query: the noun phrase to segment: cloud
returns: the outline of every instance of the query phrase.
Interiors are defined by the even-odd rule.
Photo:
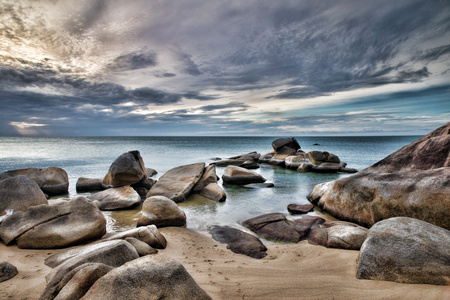
[[[134,70],[149,67],[153,67],[157,65],[157,55],[153,52],[148,52],[143,51],[139,52],[134,52],[118,56],[114,59],[112,63],[106,65],[107,68],[113,71],[123,71]]]

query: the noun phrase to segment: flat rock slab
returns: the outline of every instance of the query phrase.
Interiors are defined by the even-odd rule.
[[[309,212],[313,210],[314,209],[314,205],[312,204],[302,204],[304,205],[296,204],[289,204],[287,208],[290,214],[304,214]]]
[[[18,274],[18,272],[17,268],[13,265],[5,261],[4,261],[0,263],[0,282],[2,282],[8,280],[12,278]]]
[[[222,243],[226,243],[228,249],[235,253],[250,256],[250,257],[259,259],[265,257],[267,254],[267,249],[258,238],[252,235],[237,229],[229,227],[224,227],[216,226],[211,229],[211,232],[214,239]]]
[[[223,182],[230,184],[243,185],[254,183],[262,183],[266,181],[264,177],[257,173],[241,167],[235,166],[228,166],[225,170],[223,176],[222,175]]]
[[[392,281],[405,283],[447,285],[449,284],[450,268],[450,231],[420,220],[403,217],[396,217],[378,222],[369,230],[367,238],[361,248],[357,270],[357,277],[361,279],[368,279]]]
[[[101,210],[109,211],[114,210],[129,209],[138,206],[141,202],[141,196],[129,185],[117,188],[112,188],[90,195],[88,198]]]
[[[296,243],[300,240],[301,236],[294,226],[294,222],[287,220],[285,216],[281,213],[270,213],[253,218],[247,220],[242,223],[243,225],[259,235],[260,235],[269,240],[284,242],[292,242]]]
[[[181,202],[185,200],[193,188],[195,184],[199,181],[203,174],[205,167],[205,163],[197,163],[193,164],[176,167],[166,172],[150,190],[147,195],[147,198],[154,196],[164,196],[170,199],[175,202]]]

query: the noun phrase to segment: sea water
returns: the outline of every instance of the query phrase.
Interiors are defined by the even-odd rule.
[[[65,169],[69,176],[69,197],[78,196],[75,188],[78,177],[103,178],[112,162],[121,154],[133,150],[139,150],[146,166],[157,170],[156,179],[172,168],[187,164],[199,162],[211,163],[215,158],[226,158],[254,151],[264,154],[272,151],[271,142],[279,137],[38,137],[0,137],[0,173],[9,170],[33,167],[42,168],[53,166]],[[187,218],[187,227],[205,232],[213,225],[223,225],[239,227],[242,221],[265,213],[278,212],[284,213],[288,218],[295,218],[287,213],[287,205],[291,203],[304,204],[309,203],[306,197],[317,184],[337,179],[349,175],[343,174],[330,174],[300,173],[293,170],[262,164],[260,169],[254,170],[274,184],[275,188],[248,189],[238,186],[222,185],[221,179],[219,183],[227,193],[227,201],[219,203],[197,196],[192,196],[178,205],[185,211]],[[364,169],[395,151],[419,138],[418,136],[387,136],[369,137],[296,137],[302,149],[306,152],[314,150],[331,152],[335,154],[351,168]],[[118,231],[134,228],[140,215],[140,207],[127,211],[105,212],[108,223],[108,231]],[[317,208],[312,214],[328,217]],[[217,175],[221,177],[225,168],[217,167]]]

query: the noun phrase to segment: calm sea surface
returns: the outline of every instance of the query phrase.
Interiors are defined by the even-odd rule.
[[[51,166],[61,167],[66,170],[69,176],[69,197],[76,197],[75,184],[79,177],[103,178],[112,162],[122,153],[133,150],[139,150],[146,166],[158,170],[157,178],[173,167],[198,162],[210,163],[216,157],[225,158],[254,151],[264,154],[272,151],[271,142],[278,137],[66,137],[44,138],[14,137],[0,137],[0,172],[16,169],[34,167],[43,168]],[[262,164],[260,169],[254,170],[275,184],[275,188],[257,189],[253,190],[232,186],[224,186],[227,197],[226,202],[217,203],[195,195],[179,205],[187,214],[187,227],[206,232],[211,225],[228,225],[239,227],[239,222],[264,213],[281,212],[288,216],[286,206],[291,203],[305,204],[309,203],[306,196],[316,184],[337,179],[348,175],[303,173]],[[350,167],[360,170],[369,166],[393,152],[419,138],[418,136],[385,136],[381,137],[296,137],[305,152],[314,150],[327,151],[335,154]],[[120,230],[134,228],[140,212],[140,208],[128,211],[106,212],[109,230]],[[224,168],[217,168],[217,176],[222,176]],[[313,214],[322,215],[317,209]]]

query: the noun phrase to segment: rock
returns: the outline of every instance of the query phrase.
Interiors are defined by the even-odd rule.
[[[238,166],[248,169],[257,169],[261,167],[254,161],[246,160],[248,161],[245,161],[241,164]]]
[[[205,168],[204,173],[200,179],[193,188],[192,191],[193,193],[197,193],[205,197],[214,201],[221,202],[226,200],[226,195],[224,191],[217,183],[217,178],[215,166],[216,165],[212,164]]]
[[[4,261],[0,263],[0,282],[6,281],[12,278],[18,274],[18,272],[17,268],[13,265],[5,261]]]
[[[316,151],[312,151],[308,152],[309,159],[313,164],[318,165],[319,165],[324,162],[335,163],[339,164],[340,163],[340,159],[334,154],[328,152]]]
[[[254,236],[237,229],[225,226],[225,227],[216,226],[211,229],[212,237],[217,241],[227,244],[227,249],[229,249],[234,253],[246,255],[251,257],[259,259],[265,257],[267,254],[267,248],[263,244],[258,238]]]
[[[80,244],[93,239],[100,238],[106,231],[106,221],[103,215],[98,208],[83,197],[79,197],[70,201],[54,205],[46,205],[32,206],[25,212],[17,212],[5,219],[0,225],[0,237],[5,245],[9,245],[15,239],[19,248],[32,248],[37,249],[60,248]]]
[[[313,210],[314,209],[314,205],[310,204],[306,204],[302,205],[298,204],[289,204],[287,208],[290,214],[304,214],[309,212]]]
[[[55,167],[43,168],[45,169],[32,168],[13,170],[5,172],[6,173],[15,176],[23,175],[27,176],[35,181],[44,193],[50,196],[56,195],[67,194],[69,185],[68,175],[67,175],[66,171],[61,168]]]
[[[112,300],[121,299],[211,299],[206,292],[199,287],[195,281],[182,265],[172,258],[162,255],[152,255],[139,258],[113,270],[98,280],[84,296],[83,300],[98,299],[108,299]]]
[[[141,198],[145,200],[145,198],[149,190],[155,185],[157,181],[156,179],[148,178],[147,179],[143,179],[139,182],[132,185],[131,186],[139,195]]]
[[[300,149],[301,148],[297,140],[293,137],[289,138],[280,138],[272,142],[272,146],[275,152],[277,153],[278,151],[284,147],[287,147],[292,149],[296,151]]]
[[[214,201],[218,202],[222,202],[226,200],[226,194],[224,190],[216,183],[210,183],[202,189],[199,193],[202,196]]]
[[[164,196],[178,203],[184,201],[187,197],[196,183],[199,181],[203,174],[205,167],[205,163],[196,163],[194,164],[186,165],[174,168],[166,172],[151,189],[147,194],[147,198],[154,196]]]
[[[378,222],[370,229],[366,240],[361,248],[357,270],[357,278],[364,279],[385,280],[405,283],[447,285],[449,284],[450,266],[450,231],[420,220],[403,217],[396,217]]]
[[[224,159],[226,160],[221,160],[213,162],[214,165],[220,167],[226,167],[232,165],[236,166],[240,166],[246,162],[245,160],[231,159]]]
[[[399,216],[405,216],[423,220],[450,230],[450,133],[450,122],[422,138],[402,148],[374,165],[355,174],[335,181],[317,185],[307,197],[312,203],[339,219],[345,220],[369,227],[381,220]]]
[[[259,235],[260,235],[269,240],[272,240],[284,242],[293,242],[295,243],[299,241],[301,236],[294,228],[294,223],[286,219],[284,215],[280,213],[270,213],[253,218],[247,220],[242,223],[243,225]]]
[[[251,189],[266,188],[270,188],[274,187],[274,184],[269,182],[270,183],[264,182],[266,183],[256,183],[248,184],[241,186],[244,188]]]
[[[154,176],[155,175],[159,173],[154,169],[150,168],[145,168],[147,173],[147,175],[149,178]]]
[[[313,244],[324,246],[328,248],[336,248],[354,250],[359,250],[367,236],[367,229],[352,223],[335,221],[333,222],[328,221],[310,230],[308,237],[308,241]]]
[[[231,184],[242,185],[253,183],[262,183],[266,181],[266,179],[259,174],[252,171],[247,170],[247,169],[235,166],[228,166],[225,170],[222,179],[225,183]]]
[[[6,214],[5,209],[13,209],[14,212],[24,212],[30,207],[43,204],[49,204],[44,194],[35,181],[26,176],[20,175],[18,176],[10,177],[0,181],[0,216],[4,215]]]
[[[112,186],[117,187],[134,184],[148,177],[147,175],[145,166],[139,151],[135,150],[123,154],[118,157],[112,164],[108,172],[103,180],[103,184]]]
[[[50,289],[55,286],[70,272],[79,266],[88,263],[101,263],[113,267],[118,267],[127,262],[138,258],[139,256],[135,248],[128,242],[121,240],[111,241],[99,243],[95,249],[90,248],[90,251],[83,251],[69,259],[68,259],[59,265],[49,273],[46,277],[48,283],[47,287]]]
[[[275,152],[271,152],[260,156],[258,161],[260,162],[267,163],[269,162],[271,158],[275,155]]]
[[[297,170],[303,163],[310,163],[308,156],[306,153],[298,153],[295,155],[287,156],[284,161],[285,161],[285,165],[287,169],[288,168]]]
[[[159,231],[155,225],[150,225],[145,227],[141,227],[117,233],[107,237],[103,238],[103,240],[107,240],[124,239],[127,237],[133,237],[138,239],[148,244],[152,247],[158,249],[162,249],[166,248],[167,242],[165,238]]]
[[[320,217],[308,215],[305,215],[300,218],[296,219],[293,224],[295,230],[300,234],[300,238],[307,237],[311,229],[317,228],[326,221],[326,220]]]
[[[131,187],[127,185],[119,188],[112,188],[93,194],[87,197],[101,210],[114,210],[127,209],[135,207],[141,204],[141,198],[137,192]]]
[[[217,183],[217,180],[216,169],[214,164],[209,164],[205,169],[202,176],[195,185],[192,189],[193,194],[194,193],[198,193],[205,187],[211,183]]]
[[[106,188],[103,184],[103,180],[101,179],[91,178],[80,177],[77,181],[76,186],[76,190],[78,193],[87,192],[101,191],[105,189]]]
[[[232,157],[229,159],[233,159],[247,161],[258,161],[260,157],[260,154],[255,151],[252,152]]]
[[[137,227],[138,226],[154,225],[158,227],[177,226],[184,226],[186,223],[186,216],[184,212],[179,208],[177,204],[168,198],[163,196],[152,196],[145,200],[142,206],[142,214],[137,223]]]
[[[58,282],[53,282],[47,285],[43,293],[40,298],[40,300],[53,299],[57,300],[76,299],[80,299],[98,279],[105,275],[114,268],[113,267],[100,263],[85,263],[75,268],[69,272]]]
[[[136,250],[139,255],[139,256],[143,257],[142,256],[154,254],[158,253],[158,250],[151,247],[151,246],[144,242],[140,240],[133,237],[128,237],[124,239],[126,240],[125,241],[129,242]]]
[[[275,154],[268,162],[269,164],[274,165],[281,166],[285,166],[285,159],[290,156],[294,155],[298,152],[296,150],[285,146],[278,150]]]
[[[232,165],[239,166],[244,168],[251,169],[259,168],[259,165],[255,162],[259,161],[260,155],[260,154],[254,151],[247,154],[246,154],[235,156],[225,160],[219,160],[214,162],[213,164],[220,167],[226,167],[230,165]]]

